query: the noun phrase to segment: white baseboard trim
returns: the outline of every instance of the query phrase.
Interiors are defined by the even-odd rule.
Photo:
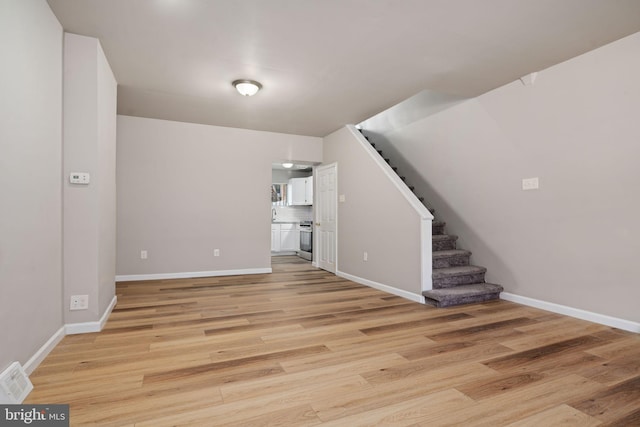
[[[148,274],[124,275],[116,275],[116,282],[137,281],[151,280],[170,279],[193,278],[204,277],[227,276],[257,274],[263,274],[272,273],[272,268],[253,268],[249,269],[225,270],[190,272],[170,273]]]
[[[100,329],[101,331],[104,327],[110,315],[117,303],[117,296],[114,295],[109,305],[103,314],[100,320]]]
[[[65,328],[66,327],[62,326],[50,337],[44,345],[40,347],[32,357],[24,364],[24,369],[28,376],[34,371],[45,358],[65,336]]]
[[[565,315],[624,330],[637,333],[640,333],[640,323],[588,311],[558,304],[522,296],[505,292],[501,292],[500,298],[509,301],[541,309],[556,313]]]
[[[114,296],[111,302],[101,317],[99,321],[65,324],[64,328],[66,335],[69,335],[87,333],[100,332],[103,328],[108,318],[111,313],[117,302],[117,298],[118,297]]]
[[[354,282],[368,286],[385,292],[405,298],[415,302],[424,303],[425,301],[423,296],[406,291],[373,281],[356,276],[340,271],[336,271],[337,276],[345,278]]]
[[[59,328],[47,341],[24,365],[25,372],[30,375],[61,340],[67,335],[84,333],[97,332],[101,331],[117,302],[117,298],[115,295],[99,321],[69,324],[66,324]]]

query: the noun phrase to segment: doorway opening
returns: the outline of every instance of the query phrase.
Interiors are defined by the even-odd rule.
[[[289,263],[295,259],[287,257],[298,257],[302,261],[309,263],[313,261],[313,236],[314,200],[313,165],[300,163],[284,163],[272,163],[271,206],[271,249],[272,265],[277,264],[281,261]]]

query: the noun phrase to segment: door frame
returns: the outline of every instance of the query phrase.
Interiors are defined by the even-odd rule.
[[[335,213],[335,237],[334,241],[335,246],[334,250],[335,256],[335,272],[330,272],[336,274],[339,272],[338,263],[338,241],[339,237],[338,230],[338,203],[339,199],[338,192],[338,162],[332,162],[334,163],[324,164],[314,167],[313,173],[314,177],[314,214],[313,235],[315,236],[320,234],[316,233],[317,227],[316,225],[319,221],[319,216],[322,208],[320,203],[319,190],[320,181],[318,178],[318,172],[325,169],[334,168],[335,172]],[[313,253],[320,255],[320,239],[313,237]],[[313,259],[312,265],[320,269],[319,259],[314,256]]]

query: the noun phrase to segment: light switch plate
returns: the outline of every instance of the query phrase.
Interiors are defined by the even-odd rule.
[[[534,177],[532,178],[528,178],[522,179],[522,190],[535,190],[539,189],[539,179],[538,177]]]

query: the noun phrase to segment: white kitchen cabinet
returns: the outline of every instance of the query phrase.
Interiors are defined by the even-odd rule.
[[[305,200],[307,205],[312,205],[313,203],[313,176],[311,176],[305,179]]]
[[[291,178],[289,181],[289,186],[291,198],[290,205],[304,205],[305,203],[306,190],[305,187],[305,178]]]
[[[299,232],[297,229],[295,224],[291,223],[285,224],[280,224],[281,228],[280,233],[280,252],[297,251],[299,248]]]
[[[272,224],[271,227],[271,251],[274,252],[278,252],[280,249],[280,224]]]
[[[299,230],[295,223],[279,223],[271,225],[271,252],[294,252],[298,251],[300,242],[299,237]]]
[[[290,205],[313,205],[313,178],[311,175],[310,177],[298,178],[291,178],[289,182],[289,187],[291,198]]]

